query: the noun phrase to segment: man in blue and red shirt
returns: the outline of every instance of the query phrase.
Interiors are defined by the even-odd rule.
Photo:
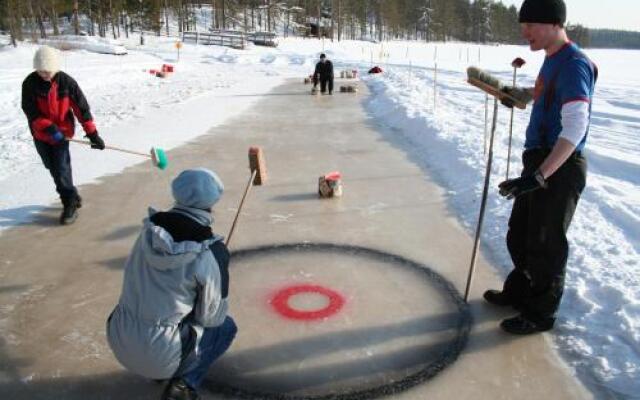
[[[521,314],[500,323],[503,330],[516,334],[527,334],[549,330],[553,327],[563,291],[569,249],[566,234],[586,182],[587,163],[583,152],[588,134],[595,83],[597,79],[597,68],[578,47],[568,39],[564,26],[566,19],[566,7],[563,0],[524,0],[519,15],[523,36],[533,51],[545,50],[546,56],[535,85],[531,92],[534,102],[530,120],[526,133],[525,150],[523,154],[523,170],[520,178],[508,180],[499,184],[500,194],[510,199],[515,198],[507,235],[507,245],[515,268],[507,277],[502,291],[488,290],[483,297],[492,304],[515,307]]]
[[[41,46],[34,56],[34,72],[27,76],[22,85],[22,108],[27,118],[37,151],[45,167],[49,170],[64,208],[59,220],[62,225],[73,223],[77,217],[77,209],[81,207],[81,199],[73,182],[68,140],[75,135],[75,118],[79,121],[92,144],[92,148],[103,150],[106,146],[98,133],[85,96],[74,79],[60,70],[60,60],[57,50],[47,46]]]

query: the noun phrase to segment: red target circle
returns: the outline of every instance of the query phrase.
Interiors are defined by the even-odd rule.
[[[276,312],[289,319],[308,321],[322,319],[326,318],[338,312],[345,305],[345,300],[343,296],[337,292],[322,286],[309,284],[305,284],[287,287],[277,292],[272,298],[270,302]],[[323,295],[329,300],[329,304],[325,307],[321,309],[308,311],[306,310],[296,310],[289,305],[289,299],[297,294],[310,293]]]

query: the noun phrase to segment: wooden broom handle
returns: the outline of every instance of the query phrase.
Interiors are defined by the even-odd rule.
[[[250,190],[253,185],[253,182],[257,174],[258,169],[254,169],[248,182],[242,198],[233,221],[231,228],[226,240],[226,246],[228,247],[235,229],[237,223],[243,206],[246,198]]]
[[[105,149],[113,150],[122,152],[135,155],[143,156],[148,158],[152,158],[150,154],[138,152],[113,146],[105,145]],[[68,141],[87,145],[91,145],[93,144],[89,141],[76,139],[67,139]]]

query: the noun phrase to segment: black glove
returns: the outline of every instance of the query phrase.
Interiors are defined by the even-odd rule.
[[[514,101],[507,97],[503,97],[500,101],[502,105],[503,105],[508,108],[513,108],[515,104]],[[500,90],[504,93],[511,95],[511,92],[513,88],[512,86],[505,86]]]
[[[514,179],[507,180],[499,184],[499,193],[508,199],[512,199],[526,193],[539,189],[547,187],[547,184],[540,171],[536,171],[534,174]]]
[[[95,149],[104,150],[105,148],[105,144],[101,137],[99,136],[98,132],[93,133],[95,134],[86,135],[86,137],[90,140],[91,144],[91,148]]]
[[[513,98],[526,105],[534,99],[528,89],[519,87],[509,86],[503,86],[501,89],[502,92],[507,94]],[[501,103],[506,107],[513,108],[515,102],[509,98],[505,97],[501,99]]]

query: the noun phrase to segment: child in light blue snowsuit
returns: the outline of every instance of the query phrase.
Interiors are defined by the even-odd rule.
[[[151,210],[148,217],[126,263],[122,293],[118,304],[107,321],[107,335],[109,344],[119,362],[132,372],[156,380],[171,379],[162,396],[162,400],[198,399],[197,390],[207,373],[209,366],[229,348],[237,331],[234,321],[227,315],[228,275],[229,254],[222,238],[211,231],[212,221],[211,208],[218,201],[224,190],[222,182],[214,172],[204,169],[185,170],[171,183],[176,205],[166,213]]]

